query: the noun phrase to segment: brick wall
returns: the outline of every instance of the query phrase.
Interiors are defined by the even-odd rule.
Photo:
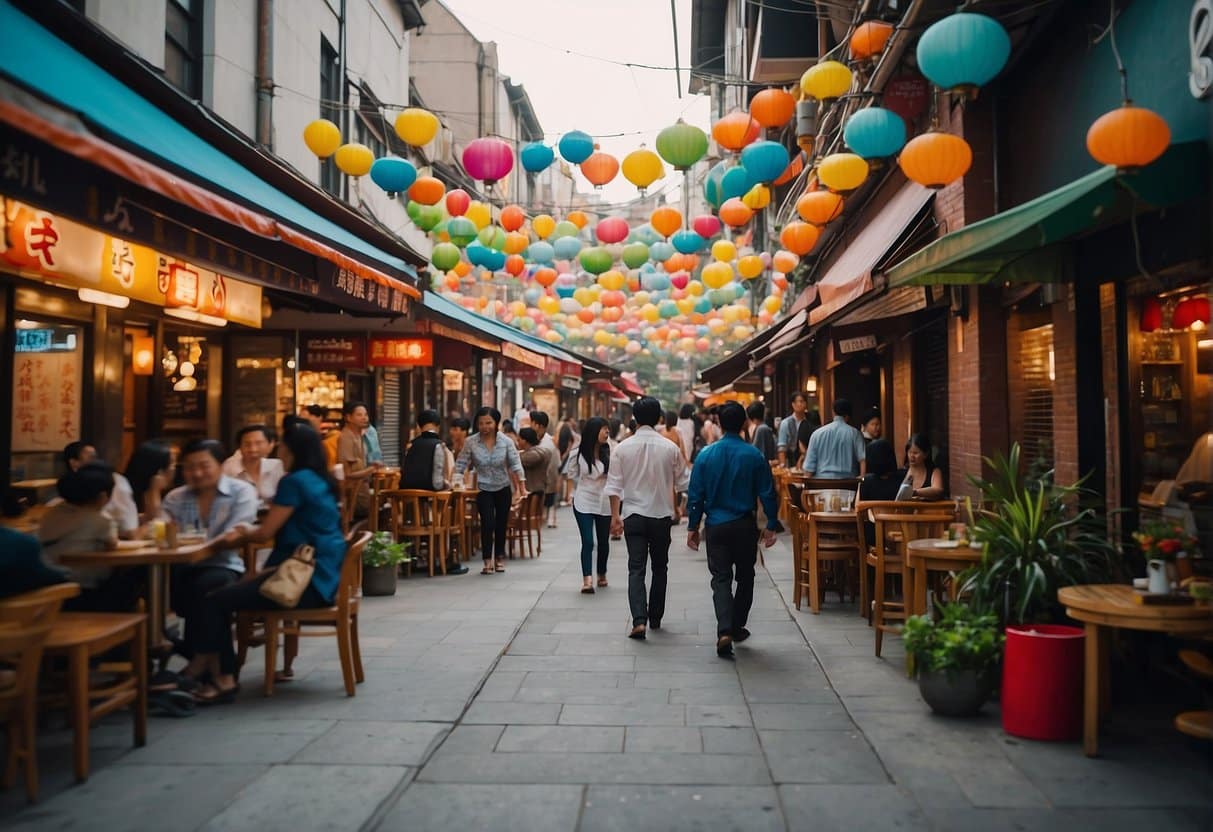
[[[909,339],[897,339],[893,344],[892,369],[892,411],[886,415],[882,426],[884,438],[890,441],[899,453],[911,433],[914,408],[914,397],[912,347]]]
[[[1067,285],[1064,289],[1064,298],[1051,305],[1053,330],[1054,366],[1053,401],[1053,433],[1055,481],[1061,484],[1073,484],[1081,475],[1078,459],[1078,437],[1075,320],[1072,288]]]
[[[1116,292],[1114,283],[1105,283],[1100,286],[1100,298],[1103,388],[1105,392],[1106,432],[1106,481],[1107,507],[1110,512],[1122,505],[1120,490],[1120,421],[1119,402],[1116,393],[1118,385],[1117,342],[1115,307]]]

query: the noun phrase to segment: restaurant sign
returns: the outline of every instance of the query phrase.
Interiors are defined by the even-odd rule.
[[[0,263],[25,275],[72,288],[94,290],[189,313],[260,327],[262,302],[261,288],[138,244],[115,237],[5,197],[0,215]]]
[[[546,372],[547,368],[547,359],[542,355],[535,353],[509,342],[503,342],[501,346],[502,355],[515,361]]]
[[[358,335],[339,334],[337,335],[311,335],[303,338],[301,349],[303,369],[323,371],[352,370],[365,369],[367,365],[365,337]]]
[[[837,340],[837,352],[840,354],[847,354],[876,349],[878,345],[877,337],[874,335],[866,335],[849,338],[842,338]]]
[[[433,366],[433,340],[428,338],[397,338],[373,336],[370,341],[370,351],[368,366],[375,367],[426,367]]]

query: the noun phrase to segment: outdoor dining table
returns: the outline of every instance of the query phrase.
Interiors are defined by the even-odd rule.
[[[175,548],[161,548],[151,541],[124,541],[117,549],[66,553],[60,556],[59,561],[66,567],[105,567],[114,568],[146,566],[148,570],[148,612],[150,625],[148,639],[150,647],[154,650],[162,644],[167,607],[167,571],[165,567],[199,563],[211,555],[217,540],[200,540],[179,543]]]
[[[1213,632],[1213,608],[1206,604],[1142,604],[1138,591],[1126,584],[1066,586],[1058,591],[1058,599],[1070,617],[1085,624],[1085,666],[1084,670],[1083,739],[1084,753],[1090,757],[1098,755],[1098,720],[1108,709],[1110,686],[1108,672],[1108,629],[1118,628],[1178,634],[1200,634]]]
[[[955,573],[981,562],[983,548],[969,545],[958,546],[949,541],[944,541],[933,538],[925,538],[910,541],[906,546],[905,574],[906,578],[905,596],[907,600],[907,616],[923,614],[927,611],[927,594],[928,574],[932,571]]]

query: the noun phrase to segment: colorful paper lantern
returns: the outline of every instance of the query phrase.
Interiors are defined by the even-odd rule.
[[[680,171],[686,171],[706,154],[708,147],[708,136],[702,130],[679,119],[675,124],[665,128],[658,134],[656,141],[656,149],[661,158]]]
[[[519,152],[519,158],[524,170],[531,174],[541,172],[551,165],[554,160],[554,152],[552,148],[540,142],[534,142],[524,145]]]
[[[476,200],[471,200],[465,210],[464,215],[476,225],[477,229],[483,229],[491,223],[492,219],[491,207],[486,203]]]
[[[571,164],[579,164],[588,158],[594,151],[595,147],[593,137],[577,129],[563,135],[557,144],[561,157]]]
[[[709,214],[704,214],[696,217],[692,220],[691,227],[705,239],[709,239],[713,237],[720,231],[721,223],[717,217]]]
[[[829,190],[817,190],[806,193],[799,198],[796,204],[798,215],[805,221],[821,227],[841,216],[844,204],[843,197]]]
[[[704,267],[701,276],[702,282],[711,289],[720,289],[732,282],[734,275],[733,268],[727,263],[716,261]]]
[[[737,264],[737,270],[740,276],[746,280],[751,280],[761,275],[766,268],[760,256],[751,254],[739,258]]]
[[[600,221],[595,228],[595,234],[598,240],[606,244],[620,243],[628,237],[629,229],[626,219],[619,217],[609,217]]]
[[[598,150],[596,145],[595,151],[580,164],[581,172],[585,177],[595,188],[599,188],[613,180],[618,173],[620,166],[619,162],[614,156]]]
[[[590,247],[582,251],[579,256],[579,263],[585,271],[593,275],[598,275],[611,268],[614,259],[604,247]]]
[[[669,237],[682,226],[683,218],[679,211],[669,206],[661,206],[653,211],[650,217],[650,225],[660,234],[664,237]]]
[[[787,149],[780,143],[772,141],[758,141],[749,145],[742,150],[740,158],[743,167],[754,182],[768,183],[774,180],[780,176],[789,164],[789,157]]]
[[[705,175],[703,189],[705,200],[714,208],[718,208],[728,197],[723,196],[722,191],[723,178],[728,168],[728,164],[724,160],[712,166]]]
[[[786,250],[779,250],[772,256],[772,268],[781,275],[785,275],[791,272],[799,263],[799,257],[795,254]]]
[[[835,99],[847,93],[851,86],[853,75],[846,65],[836,61],[822,61],[805,71],[801,77],[800,86],[804,94],[819,101],[827,101]]]
[[[501,211],[499,222],[506,231],[516,231],[522,228],[526,220],[525,213],[521,207],[517,205],[512,204],[504,207]]]
[[[622,175],[643,194],[650,185],[664,175],[664,167],[660,156],[652,150],[643,147],[627,154],[622,161]]]
[[[916,137],[906,144],[899,157],[899,163],[907,178],[929,188],[938,189],[960,179],[972,164],[972,152],[966,140],[954,135],[940,132],[929,132]]]
[[[771,198],[771,190],[764,185],[757,184],[742,196],[742,201],[750,208],[756,212],[765,208],[770,204]]]
[[[810,252],[819,238],[820,232],[818,228],[811,224],[799,221],[792,221],[783,228],[780,234],[780,243],[787,250],[797,255],[802,256]]]
[[[1158,159],[1166,150],[1170,143],[1171,134],[1167,122],[1159,115],[1148,109],[1126,104],[1105,114],[1095,121],[1088,130],[1086,142],[1089,153],[1101,164],[1114,165],[1121,170],[1131,170],[1145,166]]]
[[[996,20],[985,15],[969,13],[956,13],[942,19],[927,28],[919,39],[916,49],[917,60],[921,73],[937,86],[945,90],[973,90],[992,80],[1005,66],[1011,51],[1011,41],[1004,27]]]
[[[353,177],[360,177],[369,173],[374,161],[373,152],[363,144],[355,143],[346,143],[335,151],[334,160],[338,168],[344,173]]]
[[[720,194],[723,201],[744,196],[753,186],[757,181],[744,166],[736,165],[725,171],[720,181]]]
[[[901,116],[889,110],[878,107],[869,107],[858,111],[849,118],[844,128],[844,141],[849,148],[864,159],[877,159],[895,155],[906,143],[906,125]]]
[[[533,218],[531,222],[532,229],[538,237],[542,240],[546,238],[552,233],[555,228],[556,222],[550,215],[542,214]]]
[[[849,153],[835,153],[822,159],[817,170],[818,181],[835,192],[847,192],[859,187],[867,178],[869,171],[869,164],[858,155]]]
[[[417,178],[407,191],[409,199],[414,201],[421,205],[435,205],[442,199],[445,193],[445,185],[439,180],[430,176],[422,176]]]
[[[417,171],[413,164],[407,160],[393,156],[377,159],[371,164],[370,173],[372,181],[386,192],[393,199],[399,193],[407,191],[417,177]]]
[[[431,255],[431,262],[435,268],[443,272],[448,271],[454,268],[461,258],[461,253],[458,247],[452,243],[438,243],[433,248]]]
[[[478,230],[473,222],[465,217],[459,216],[451,219],[447,224],[447,232],[450,242],[461,248],[466,246],[477,237]]]
[[[806,161],[806,153],[802,150],[796,152],[788,166],[780,176],[772,182],[772,186],[778,187],[786,184],[803,172]]]
[[[721,147],[733,152],[738,152],[743,148],[757,140],[762,126],[748,113],[734,111],[724,116],[713,124],[711,130],[712,137]]]
[[[408,108],[401,112],[395,119],[395,130],[400,139],[410,146],[418,147],[428,144],[437,133],[440,127],[439,119],[432,113],[420,108]]]
[[[711,254],[716,261],[729,262],[737,258],[737,250],[736,245],[732,242],[724,239],[714,242],[711,248]]]
[[[1161,328],[1163,321],[1163,313],[1162,306],[1158,299],[1153,297],[1147,297],[1142,301],[1139,325],[1141,333],[1151,333]]]
[[[680,254],[692,254],[704,248],[706,244],[706,240],[693,230],[679,230],[670,237],[670,242]]]
[[[636,242],[625,245],[621,253],[621,261],[630,268],[638,268],[649,260],[650,252],[649,246],[641,242]]]
[[[750,115],[763,127],[773,129],[781,127],[789,121],[795,113],[795,97],[784,89],[770,88],[761,91],[755,95],[750,104]]]
[[[864,23],[856,28],[849,42],[850,53],[852,60],[863,61],[872,58],[883,52],[894,30],[893,25],[884,21],[872,20]]]
[[[452,217],[460,217],[464,215],[470,206],[471,200],[470,196],[462,189],[457,188],[446,193],[445,202],[447,213]]]
[[[732,198],[723,203],[718,211],[721,221],[733,228],[737,228],[746,224],[753,215],[753,211],[738,198]]]
[[[304,141],[309,150],[319,158],[323,159],[333,155],[341,145],[341,134],[337,125],[327,119],[318,119],[309,123],[305,128],[303,134]]]
[[[472,140],[464,150],[462,156],[463,166],[472,178],[483,182],[488,187],[509,174],[513,167],[514,157],[511,145],[503,140],[492,137],[483,137]]]

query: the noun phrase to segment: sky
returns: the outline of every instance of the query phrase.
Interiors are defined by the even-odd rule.
[[[679,95],[674,73],[674,40],[668,0],[441,0],[480,40],[497,42],[500,70],[515,83],[523,83],[546,134],[545,141],[553,145],[563,133],[576,128],[595,136],[603,150],[621,159],[643,143],[653,150],[657,133],[681,118],[707,131],[709,127],[709,97],[687,93],[690,46],[691,0],[675,0],[683,97]],[[637,190],[620,174],[601,190],[607,202],[621,202],[637,197]],[[673,194],[682,177],[667,166],[666,177],[651,186],[650,192],[666,189]],[[587,191],[594,189],[578,172],[578,190]],[[670,69],[644,69],[610,62],[642,64]]]

